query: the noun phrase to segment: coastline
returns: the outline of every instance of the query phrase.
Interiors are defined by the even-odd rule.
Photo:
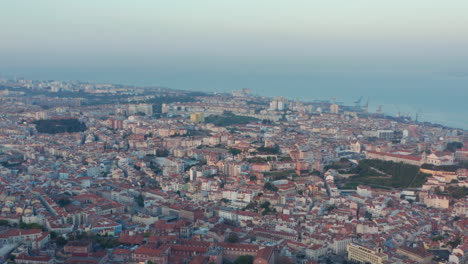
[[[426,80],[424,76],[409,77],[405,75],[401,80],[392,79],[395,84],[382,83],[379,89],[371,84],[384,81],[375,76],[363,77],[362,73],[354,75],[337,75],[336,79],[342,77],[342,80],[337,80],[329,73],[324,77],[301,75],[299,79],[293,76],[253,75],[230,75],[224,74],[211,76],[206,73],[198,75],[191,73],[182,73],[178,75],[167,73],[153,72],[148,69],[141,72],[136,69],[127,72],[122,69],[105,69],[94,70],[90,69],[73,70],[45,69],[38,71],[31,69],[0,69],[1,76],[14,76],[37,80],[46,80],[50,79],[62,81],[78,80],[83,82],[100,83],[107,83],[142,86],[157,86],[190,91],[217,92],[228,93],[239,88],[250,88],[256,96],[281,96],[291,99],[299,99],[303,101],[324,100],[330,100],[334,97],[345,105],[353,105],[356,100],[362,96],[362,105],[369,101],[369,112],[375,112],[382,105],[382,113],[394,116],[409,116],[413,121],[418,115],[418,121],[429,122],[455,128],[468,129],[468,110],[463,105],[468,97],[468,90],[462,87],[468,87],[468,78],[433,74],[429,76],[438,80],[433,87],[424,87],[431,80]],[[447,88],[441,89],[437,88],[438,84],[444,84],[447,83]],[[355,89],[346,89],[350,86],[360,87]],[[362,83],[360,86],[352,82]],[[405,81],[405,77],[410,79]]]

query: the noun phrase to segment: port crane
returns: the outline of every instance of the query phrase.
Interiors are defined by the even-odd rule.
[[[356,107],[360,107],[361,105],[361,101],[362,103],[363,96],[362,96],[356,101],[354,101],[354,103]]]

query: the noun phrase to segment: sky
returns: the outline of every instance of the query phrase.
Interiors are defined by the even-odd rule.
[[[192,72],[201,71],[226,72],[233,71],[266,74],[281,72],[305,73],[315,71],[433,71],[464,76],[468,74],[468,2],[464,0],[395,0],[389,1],[367,0],[329,0],[325,1],[275,0],[163,0],[16,0],[0,2],[0,69],[13,68],[68,67],[70,68],[147,67]]]
[[[468,129],[468,15],[468,0],[462,0],[184,0],[0,0],[0,75],[43,80],[74,80],[142,85],[157,85],[179,89],[210,91],[228,91],[246,87],[261,95],[299,98],[307,100],[335,98],[350,105],[361,96],[370,101],[370,109],[376,109],[381,105],[390,113],[406,112],[411,114],[420,113],[420,119]]]

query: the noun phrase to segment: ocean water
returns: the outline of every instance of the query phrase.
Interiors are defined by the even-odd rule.
[[[246,73],[245,71],[231,72],[200,70],[173,70],[141,68],[94,68],[90,69],[68,68],[18,68],[14,69],[0,69],[0,73],[4,76],[14,76],[38,80],[75,80],[149,86],[162,86],[170,88],[211,92],[229,92],[236,89],[250,88],[254,94],[265,96],[283,96],[290,99],[309,100],[328,100],[334,98],[338,101],[351,106],[362,96],[362,104],[369,100],[369,111],[375,111],[380,105],[383,112],[395,115],[399,114],[412,116],[413,120],[417,113],[420,121],[428,121],[458,128],[468,129],[468,75],[457,75],[444,73],[428,72],[330,71],[316,71],[298,74],[288,73]]]

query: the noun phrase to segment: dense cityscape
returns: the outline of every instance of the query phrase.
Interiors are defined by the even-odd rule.
[[[217,94],[149,87],[78,82],[16,80],[0,79],[0,251],[1,263],[160,263],[165,264],[280,263],[467,263],[468,257],[468,135],[467,131],[419,121],[403,116],[394,117],[367,111],[368,105],[360,98],[350,107],[333,100],[307,102],[279,97],[271,98],[252,95],[249,89]]]

